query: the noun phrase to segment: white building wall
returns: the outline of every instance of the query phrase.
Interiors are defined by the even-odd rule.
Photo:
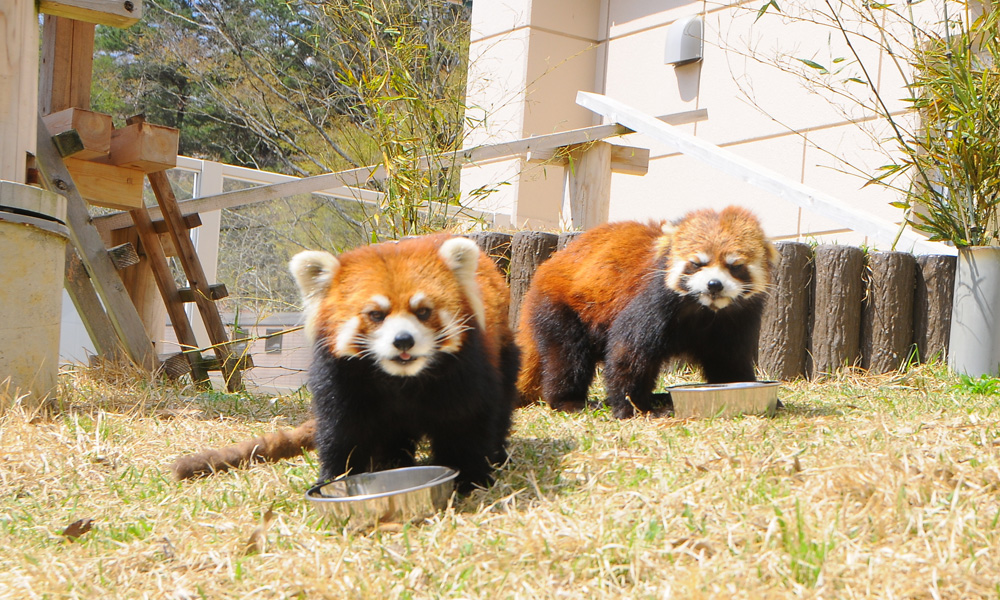
[[[679,127],[687,132],[880,217],[898,223],[903,214],[889,205],[898,195],[876,186],[864,187],[864,176],[887,162],[887,131],[866,131],[875,125],[857,125],[870,115],[851,102],[831,103],[832,94],[804,84],[802,78],[775,67],[775,62],[794,72],[809,69],[794,56],[830,65],[835,57],[851,55],[837,32],[775,14],[756,19],[762,2],[737,4],[672,0],[504,0],[473,3],[472,63],[468,84],[469,103],[486,108],[486,128],[470,132],[468,146],[588,126],[600,122],[575,105],[576,90],[596,91],[654,116],[707,108],[708,120]],[[865,237],[636,134],[609,141],[650,149],[649,173],[643,177],[616,173],[612,178],[610,220],[678,217],[690,209],[740,204],[750,207],[760,216],[768,233],[778,239],[812,239],[845,243],[867,243]],[[485,209],[509,213],[515,227],[558,229],[564,177],[561,167],[527,165],[519,159],[464,170],[463,191],[493,186],[496,190]],[[675,19],[696,14],[705,18],[704,61],[677,67],[663,63],[667,28]],[[894,109],[903,109],[902,75],[874,44],[855,46]],[[846,173],[845,160],[861,170]],[[502,103],[502,109],[490,115],[488,107]],[[782,10],[795,12],[796,8],[783,1]],[[842,80],[853,74],[848,70],[838,75]]]

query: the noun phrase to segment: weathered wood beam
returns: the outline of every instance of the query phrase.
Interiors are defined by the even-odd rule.
[[[66,244],[66,255],[64,287],[82,320],[98,354],[113,362],[120,360],[123,356],[121,345],[111,320],[106,313],[97,293],[83,264],[73,245]]]
[[[217,210],[272,200],[300,194],[318,192],[338,187],[360,187],[370,181],[385,179],[386,173],[382,167],[368,166],[354,169],[308,177],[282,183],[261,186],[178,202],[183,214]],[[627,127],[615,124],[609,124],[532,137],[505,143],[480,146],[448,153],[434,157],[422,157],[418,162],[421,168],[427,169],[432,165],[459,165],[468,162],[482,161],[525,154],[531,151],[594,141],[609,137],[631,133]],[[119,229],[131,225],[127,213],[117,213],[103,218],[102,228]],[[151,207],[150,214],[155,220],[161,214]]]
[[[74,158],[66,158],[65,165],[72,177],[82,198],[92,205],[104,207],[129,210],[143,205],[143,180],[144,175],[142,171]]]
[[[142,16],[142,0],[39,0],[38,11],[44,14],[68,18],[85,22],[122,28],[128,27],[139,21]]]
[[[43,23],[39,89],[39,107],[44,116],[71,108],[90,109],[91,96],[92,68],[94,49],[95,24],[58,16],[47,15]]]
[[[644,175],[648,172],[649,150],[645,148],[610,144],[611,172],[632,175]],[[527,158],[528,162],[537,163],[554,164],[565,167],[569,166],[570,156],[572,152],[584,149],[589,144],[578,144],[561,148],[541,150],[530,153]]]
[[[153,372],[159,367],[152,344],[115,268],[97,229],[93,225],[85,203],[74,181],[47,132],[43,119],[39,115],[36,119],[37,131],[41,132],[37,139],[37,156],[45,187],[65,196],[67,200],[67,223],[72,241],[88,272],[129,358],[138,365]]]

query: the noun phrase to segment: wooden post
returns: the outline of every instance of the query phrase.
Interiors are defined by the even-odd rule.
[[[42,115],[48,115],[72,108],[79,108],[89,110],[91,97],[92,65],[93,61],[95,29],[94,24],[56,16],[46,15],[43,22],[41,72],[39,99],[39,105]]]
[[[927,362],[938,359],[946,360],[950,334],[955,274],[957,257],[944,255],[924,255],[917,258],[914,305],[914,338],[920,361]]]
[[[512,235],[506,233],[482,231],[468,234],[467,237],[475,242],[479,248],[493,260],[501,274],[509,281],[510,271],[511,251]]]
[[[555,251],[558,240],[557,234],[542,232],[520,231],[513,236],[510,272],[510,290],[511,294],[510,313],[510,322],[513,329],[517,327],[521,303],[537,268]]]
[[[913,254],[898,252],[873,252],[868,255],[869,274],[866,297],[862,307],[861,356],[861,366],[875,373],[887,373],[899,369],[908,356],[913,339],[913,306],[916,263]]]
[[[611,172],[611,145],[606,142],[599,141],[575,147],[569,154],[568,179],[571,225],[575,229],[588,229],[607,221],[609,213]]]
[[[35,152],[38,102],[38,23],[34,0],[0,0],[0,180],[23,184],[27,182],[26,171],[27,155]]]
[[[805,377],[807,360],[806,350],[809,342],[809,327],[811,315],[814,277],[811,248],[807,244],[792,242],[776,243],[781,259],[774,272],[774,279],[764,312],[760,334],[758,366],[768,379],[787,380]]]
[[[859,357],[861,306],[863,290],[862,273],[864,266],[864,254],[859,248],[835,245],[821,245],[815,249],[815,296],[810,347],[811,364],[809,370],[813,378],[855,365]]]
[[[565,232],[560,232],[557,247],[557,251],[563,249],[574,240],[583,232],[580,231],[569,231]]]

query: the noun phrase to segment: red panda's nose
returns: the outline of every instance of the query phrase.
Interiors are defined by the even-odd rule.
[[[408,332],[399,332],[395,337],[393,341],[393,346],[402,352],[410,349],[414,346],[415,341],[412,335]]]
[[[707,282],[707,287],[708,291],[712,293],[717,293],[721,292],[724,288],[723,283],[717,279],[713,279]]]

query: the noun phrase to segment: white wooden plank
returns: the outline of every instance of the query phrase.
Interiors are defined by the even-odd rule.
[[[183,214],[189,214],[242,206],[302,194],[336,189],[357,188],[372,180],[383,180],[387,172],[380,166],[367,166],[349,170],[319,175],[178,202]],[[461,164],[523,154],[535,150],[546,149],[598,140],[613,136],[631,133],[629,129],[617,124],[609,124],[531,137],[504,143],[479,146],[448,153],[435,157],[422,157],[417,164],[425,170],[433,165]],[[117,213],[100,219],[102,229],[110,230],[130,226],[131,220],[127,213]],[[152,220],[160,218],[159,212],[153,207],[149,211]]]
[[[772,193],[814,213],[828,218],[852,230],[865,235],[887,249],[895,243],[896,249],[921,254],[957,254],[956,248],[930,241],[907,228],[901,232],[899,225],[866,212],[849,207],[841,200],[792,180],[743,158],[729,151],[682,132],[670,125],[623,103],[599,94],[578,91],[577,103],[610,120],[653,138],[741,180]]]

